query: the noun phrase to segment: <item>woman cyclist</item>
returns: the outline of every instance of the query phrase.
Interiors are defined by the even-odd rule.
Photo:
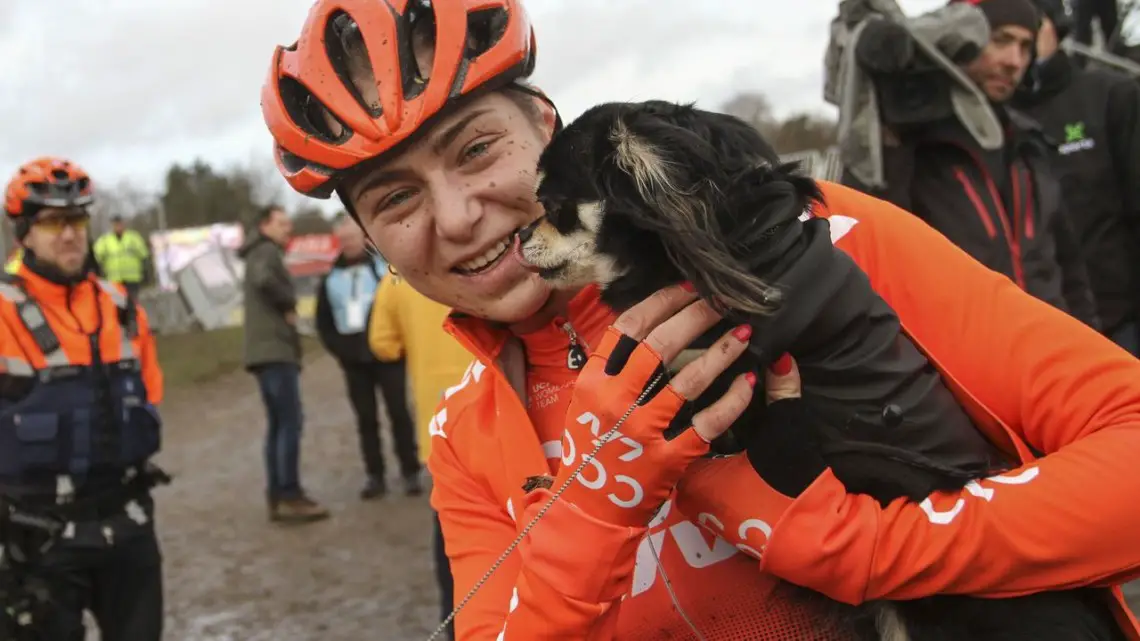
[[[879,598],[904,599],[944,593],[1008,596],[1076,586],[1113,586],[1140,574],[1137,450],[1140,440],[1140,363],[1079,323],[1023,294],[1011,282],[977,264],[915,218],[876,199],[827,183],[815,215],[830,217],[833,240],[860,264],[993,442],[1023,466],[958,492],[936,494],[920,504],[897,502],[884,508],[865,496],[851,495],[826,471],[793,501],[765,484],[743,456],[697,460],[751,398],[755,376],[744,377],[672,441],[661,435],[685,398],[693,398],[742,351],[747,330],[732,332],[620,425],[624,439],[607,444],[553,503],[547,503],[592,453],[596,441],[625,415],[657,368],[718,319],[684,287],[668,288],[617,318],[598,302],[596,290],[552,291],[507,251],[514,232],[543,214],[533,196],[536,159],[559,123],[554,108],[524,81],[535,62],[535,38],[520,0],[317,0],[295,45],[275,51],[262,95],[263,114],[275,140],[277,164],[294,189],[317,198],[337,193],[396,271],[420,292],[455,309],[448,328],[476,357],[460,382],[448,392],[432,424],[432,504],[440,515],[459,600],[479,586],[456,618],[459,639],[645,639],[678,638],[814,638],[810,613],[785,596],[776,577],[850,603]],[[1105,596],[1134,640],[1140,637],[1115,588]],[[499,557],[540,512],[542,517],[500,565]]]

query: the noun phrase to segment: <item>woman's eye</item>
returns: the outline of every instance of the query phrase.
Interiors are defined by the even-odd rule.
[[[399,189],[383,197],[376,205],[373,216],[379,217],[393,209],[399,208],[399,206],[413,200],[416,196],[416,189]]]
[[[404,189],[394,192],[382,200],[380,204],[377,208],[377,212],[381,212],[404,203],[411,199],[415,195],[415,191],[411,189]]]
[[[485,154],[489,149],[493,141],[480,141],[472,144],[465,149],[463,153],[462,161],[469,161]]]

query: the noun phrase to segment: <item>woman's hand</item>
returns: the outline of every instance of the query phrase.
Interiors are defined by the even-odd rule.
[[[759,559],[776,522],[793,500],[794,493],[781,492],[757,472],[754,461],[770,457],[775,464],[781,461],[780,448],[766,449],[771,443],[766,432],[765,438],[754,439],[747,454],[701,460],[693,464],[678,483],[676,504],[679,510],[701,526],[728,541],[747,554]],[[777,431],[791,438],[807,437],[796,431],[795,413],[801,405],[801,380],[798,368],[791,357],[785,354],[765,372],[765,392],[769,410],[767,418],[773,423],[764,425],[760,429]],[[817,473],[807,472],[813,479]]]
[[[764,424],[755,428],[759,431],[747,445],[747,458],[755,472],[765,483],[786,496],[797,497],[828,467],[820,454],[821,450],[814,421],[819,420],[810,415],[807,403],[801,400],[801,381],[798,368],[790,355],[786,354],[772,364],[765,376],[767,407],[764,417]]]
[[[591,516],[616,525],[645,526],[669,495],[688,465],[708,451],[709,443],[728,429],[750,402],[756,375],[746,374],[737,379],[722,398],[693,417],[690,425],[670,425],[685,401],[696,398],[746,349],[751,329],[745,325],[727,334],[701,356],[681,369],[667,385],[665,365],[722,318],[690,290],[680,286],[661,290],[621,315],[611,326],[579,376],[568,412],[562,444],[562,465],[553,487],[556,491],[573,478],[561,497]],[[617,424],[619,430],[606,437]]]

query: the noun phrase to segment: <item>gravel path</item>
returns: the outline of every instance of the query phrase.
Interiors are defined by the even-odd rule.
[[[278,526],[268,523],[263,497],[264,477],[262,462],[263,411],[253,378],[241,372],[192,391],[172,390],[163,408],[166,439],[159,463],[176,477],[174,483],[158,490],[158,521],[165,558],[167,641],[426,640],[438,617],[438,599],[431,562],[431,516],[426,496],[408,499],[397,493],[379,502],[362,502],[357,495],[363,479],[352,416],[338,367],[329,357],[319,356],[305,366],[302,383],[306,418],[302,455],[302,479],[308,491],[334,512],[326,522],[301,526]]]

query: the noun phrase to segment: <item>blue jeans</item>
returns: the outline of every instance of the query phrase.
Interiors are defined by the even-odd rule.
[[[1108,337],[1119,346],[1135,356],[1140,356],[1140,326],[1135,322],[1130,321],[1120,326],[1111,332]]]
[[[300,371],[298,365],[289,363],[274,363],[256,367],[253,371],[257,379],[267,416],[267,430],[264,453],[267,479],[267,496],[270,501],[298,499],[303,496],[299,475],[300,447],[303,418],[299,379]]]

